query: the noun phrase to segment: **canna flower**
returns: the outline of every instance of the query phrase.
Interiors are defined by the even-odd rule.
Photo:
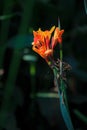
[[[39,31],[33,31],[34,39],[33,43],[32,44],[33,47],[31,48],[37,53],[48,62],[50,58],[52,58],[55,45],[59,42],[60,44],[62,41],[62,35],[64,31],[65,30],[59,30],[59,29],[57,26],[56,29],[54,25],[50,30],[43,31],[40,29],[37,30]],[[52,36],[52,34],[54,31],[54,36]]]
[[[60,30],[57,26],[54,32],[54,36],[52,38],[52,48],[54,48],[58,42],[59,43],[61,44],[62,42],[62,35],[64,32],[64,30]]]

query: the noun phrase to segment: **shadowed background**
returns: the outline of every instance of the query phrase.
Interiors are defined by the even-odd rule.
[[[65,30],[63,37],[63,56],[64,54],[63,60],[70,64],[72,66],[72,70],[70,72],[67,76],[68,85],[67,88],[67,93],[70,112],[71,117],[75,130],[85,130],[87,127],[87,106],[86,108],[87,102],[87,17],[85,8],[83,0],[24,0],[4,0],[0,2],[0,130],[25,130],[30,129],[30,130],[34,129],[41,130],[51,129],[52,130],[56,129],[61,130],[66,130],[66,127],[62,118],[59,105],[59,101],[57,93],[57,89],[54,85],[53,78],[53,73],[45,62],[42,58],[32,51],[32,46],[31,44],[33,40],[33,36],[32,31],[40,28],[43,30],[49,30],[53,25],[58,26],[58,17],[60,18],[61,28]],[[59,54],[58,46],[56,46],[54,54],[55,58],[58,58]]]

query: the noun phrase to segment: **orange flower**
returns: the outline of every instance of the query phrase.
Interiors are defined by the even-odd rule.
[[[54,36],[52,38],[52,48],[54,48],[58,42],[59,43],[61,44],[62,42],[62,35],[64,32],[64,30],[60,30],[57,26],[54,32]]]
[[[57,42],[61,43],[62,39],[61,37],[64,31],[65,30],[61,30],[60,32],[59,28],[56,27],[56,30],[55,27],[54,25],[50,30],[43,31],[40,29],[37,31],[33,31],[34,38],[34,42],[32,43],[33,47],[31,48],[43,58],[47,61],[49,60],[49,58],[53,56],[53,50],[54,46],[58,43]],[[53,31],[54,31],[54,35],[53,38],[52,36]],[[51,36],[52,37],[52,39],[51,41]],[[55,29],[55,32],[54,30]]]

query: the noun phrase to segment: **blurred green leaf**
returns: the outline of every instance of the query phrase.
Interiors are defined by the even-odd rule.
[[[0,16],[0,20],[5,20],[10,18],[14,16],[16,14],[10,14],[6,15],[2,15]]]
[[[42,98],[59,98],[58,94],[56,93],[50,93],[52,92],[48,93],[47,92],[45,93],[36,93],[35,96],[39,98],[39,97]],[[32,97],[30,98],[34,98],[34,95],[33,94],[29,95]]]
[[[86,14],[87,14],[87,0],[84,0],[84,6]]]

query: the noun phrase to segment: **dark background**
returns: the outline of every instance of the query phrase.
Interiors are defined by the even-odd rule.
[[[56,129],[61,130],[67,130],[61,115],[59,104],[59,101],[57,97],[57,88],[55,88],[53,80],[53,73],[43,59],[38,55],[32,51],[32,46],[31,44],[33,40],[33,36],[32,31],[40,28],[43,30],[49,30],[53,25],[58,26],[58,16],[60,19],[61,29],[64,29],[63,40],[63,60],[68,63],[72,66],[72,70],[69,72],[69,76],[67,78],[68,83],[67,90],[67,94],[69,106],[70,114],[75,130],[87,130],[87,106],[86,108],[87,102],[87,16],[83,0],[24,0],[4,0],[0,2],[0,130],[25,130],[30,129],[30,130],[34,129],[41,130],[51,129],[52,130]],[[59,54],[58,48],[56,46],[54,54],[55,58],[58,58]],[[48,97],[49,93],[55,94],[55,98],[51,97]],[[23,58],[27,55],[28,59]],[[42,96],[46,94],[45,98]],[[37,96],[39,92],[40,96]]]

